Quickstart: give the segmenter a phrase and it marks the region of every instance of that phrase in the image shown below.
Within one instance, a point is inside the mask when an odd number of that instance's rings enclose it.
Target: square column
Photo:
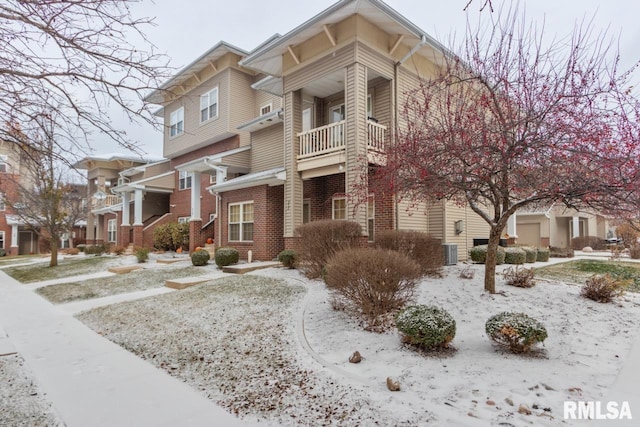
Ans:
[[[190,221],[198,221],[202,222],[201,215],[201,174],[197,172],[193,172],[191,175],[191,216]]]
[[[296,227],[302,224],[303,198],[303,183],[297,168],[297,156],[299,152],[299,140],[297,135],[302,129],[302,97],[300,91],[286,93],[284,97],[285,112],[284,125],[285,140],[284,143],[286,178],[284,185],[284,225],[283,234],[285,238],[292,238]]]
[[[134,226],[142,226],[143,224],[142,214],[143,200],[143,189],[136,188],[134,194]]]
[[[130,224],[130,200],[131,200],[129,192],[123,192],[122,194],[121,192],[122,202],[122,223],[121,225],[125,226],[129,226]]]

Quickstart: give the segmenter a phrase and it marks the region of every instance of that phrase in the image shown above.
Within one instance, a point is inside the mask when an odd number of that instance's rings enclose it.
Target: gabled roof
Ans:
[[[81,169],[88,169],[90,163],[105,162],[105,163],[116,162],[130,162],[143,164],[158,161],[158,159],[148,158],[144,158],[140,156],[123,154],[119,153],[104,153],[106,154],[93,155],[85,157],[77,161],[73,166],[74,168]]]
[[[244,57],[249,53],[242,49],[232,45],[224,41],[220,41],[210,49],[194,61],[179,71],[174,76],[144,98],[145,101],[156,104],[162,104],[164,101],[163,92],[181,84],[206,67],[228,53],[232,53]]]
[[[253,51],[241,61],[239,65],[274,76],[282,77],[282,55],[286,53],[290,46],[295,46],[324,31],[326,26],[330,26],[339,22],[354,14],[361,15],[378,27],[389,34],[396,34],[402,37],[402,43],[411,48],[423,44],[428,44],[434,49],[441,52],[447,52],[447,49],[429,35],[382,1],[378,0],[341,0],[319,14],[282,36],[274,39]]]

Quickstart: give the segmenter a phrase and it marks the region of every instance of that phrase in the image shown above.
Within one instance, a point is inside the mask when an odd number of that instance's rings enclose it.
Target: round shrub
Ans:
[[[454,338],[456,331],[456,323],[452,316],[445,310],[435,306],[419,305],[407,307],[398,314],[396,318],[396,325],[399,331],[403,336],[403,341],[422,348],[431,349],[447,347],[450,341]]]
[[[195,251],[190,255],[193,266],[203,266],[207,264],[210,259],[210,256],[209,252],[203,249],[199,250]]]
[[[146,247],[136,247],[135,249],[134,247],[134,252],[137,259],[138,263],[144,263],[148,260],[149,256],[150,249]]]
[[[376,248],[359,248],[344,250],[333,255],[328,261],[324,278],[328,288],[332,293],[334,307],[344,309],[364,322],[366,329],[379,331],[384,330],[391,325],[392,315],[405,306],[413,297],[417,281],[421,274],[420,265],[405,255],[398,252]]]
[[[298,256],[296,252],[292,250],[288,249],[280,252],[278,256],[278,261],[282,263],[286,267],[291,269],[295,268],[297,261]]]
[[[607,303],[613,301],[615,298],[623,295],[627,287],[631,282],[631,280],[623,280],[613,277],[609,274],[603,275],[595,275],[589,278],[581,290],[581,295],[584,297],[600,303]]]
[[[405,254],[418,263],[421,267],[424,274],[432,276],[441,276],[442,268],[444,265],[444,253],[441,241],[424,232],[405,230],[385,230],[377,233],[375,237],[375,246],[379,248],[397,251]]]
[[[478,245],[480,246],[475,246],[469,250],[471,260],[476,263],[484,264],[486,261],[486,256],[488,248],[488,245]],[[496,264],[501,265],[499,264],[504,264],[505,260],[505,250],[503,247],[499,246],[497,250],[497,260]]]
[[[536,248],[532,247],[522,247],[522,248],[525,252],[526,257],[525,262],[528,263],[535,263],[537,260],[538,252]]]
[[[221,268],[222,267],[230,265],[235,264],[239,261],[239,252],[234,248],[227,247],[223,247],[218,249],[215,253],[215,257],[214,257],[216,265]]]
[[[550,257],[550,249],[548,248],[537,248],[537,256],[536,261],[539,262],[548,262]]]
[[[505,264],[524,264],[526,260],[526,252],[522,248],[518,247],[506,247],[505,250]]]
[[[490,339],[504,346],[508,347],[511,352],[516,353],[522,353],[527,351],[533,345],[539,342],[543,342],[547,337],[547,332],[544,326],[538,321],[530,317],[523,313],[507,312],[503,312],[489,318],[486,323],[485,328],[486,332]]]

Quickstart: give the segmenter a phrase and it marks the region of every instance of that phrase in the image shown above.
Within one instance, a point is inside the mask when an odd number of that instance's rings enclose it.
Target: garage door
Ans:
[[[540,224],[535,223],[533,224],[517,224],[517,230],[518,238],[517,243],[519,244],[535,246],[540,246]]]

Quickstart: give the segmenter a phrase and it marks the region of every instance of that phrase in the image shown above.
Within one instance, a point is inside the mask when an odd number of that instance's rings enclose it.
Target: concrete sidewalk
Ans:
[[[30,369],[38,386],[52,403],[57,413],[68,427],[129,426],[235,426],[248,425],[225,411],[190,387],[90,330],[66,311],[54,306],[0,270],[0,331],[6,336],[1,339],[4,349],[18,352]]]

